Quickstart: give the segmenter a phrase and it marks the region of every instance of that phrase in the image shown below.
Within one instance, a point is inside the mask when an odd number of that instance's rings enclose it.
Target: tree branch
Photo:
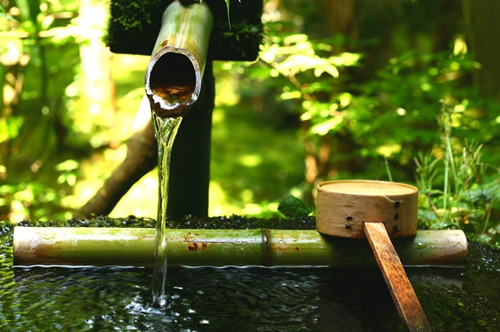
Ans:
[[[127,143],[127,153],[126,157],[123,161],[115,170],[93,197],[75,213],[75,217],[82,218],[86,218],[92,215],[105,215],[109,214],[121,198],[131,187],[136,182],[143,176],[157,166],[157,145],[154,133],[154,129],[151,121],[148,121],[146,125],[140,130],[134,133],[129,139]]]

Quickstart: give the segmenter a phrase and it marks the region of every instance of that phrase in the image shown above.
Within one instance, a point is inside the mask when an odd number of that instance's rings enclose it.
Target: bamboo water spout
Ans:
[[[175,0],[165,11],[162,18],[162,25],[155,44],[145,77],[145,89],[155,114],[161,118],[182,116],[190,109],[197,100],[200,94],[203,75],[207,58],[208,47],[213,23],[213,19],[211,11],[205,3],[197,3],[186,6]]]
[[[175,138],[184,116],[197,100],[200,95],[203,76],[213,22],[212,13],[206,4],[200,3],[189,4],[185,5],[178,1],[174,1],[165,10],[162,19],[162,24],[145,77],[145,90],[151,106],[152,116],[158,148],[159,191],[155,249],[155,261],[153,273],[153,303],[162,306],[166,303],[165,287],[167,268],[167,232],[166,225],[169,191],[171,156]]]

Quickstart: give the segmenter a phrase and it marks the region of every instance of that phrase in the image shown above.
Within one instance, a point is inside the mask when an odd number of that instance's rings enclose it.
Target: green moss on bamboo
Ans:
[[[257,57],[263,34],[263,26],[261,21],[262,9],[262,0],[256,0],[231,3],[230,13],[231,29],[228,22],[225,0],[205,0],[210,7],[214,15],[214,27],[211,38],[209,53],[210,58],[216,60],[252,60]],[[124,53],[150,55],[156,39],[161,23],[161,17],[164,10],[172,1],[152,0],[141,1],[111,0],[111,18],[109,23],[107,44],[114,53]]]

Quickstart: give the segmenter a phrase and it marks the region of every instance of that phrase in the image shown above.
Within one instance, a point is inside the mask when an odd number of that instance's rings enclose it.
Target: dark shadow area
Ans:
[[[151,71],[150,82],[150,87],[153,92],[170,104],[177,103],[186,103],[190,101],[196,85],[196,81],[195,70],[189,58],[181,54],[168,52],[162,55],[154,65]]]

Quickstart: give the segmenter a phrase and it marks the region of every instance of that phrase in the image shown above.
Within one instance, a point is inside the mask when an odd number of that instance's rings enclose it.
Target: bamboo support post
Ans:
[[[376,266],[376,262],[367,241],[324,236],[314,230],[280,230],[258,229],[245,230],[171,229],[168,233],[168,267],[185,266],[224,266],[228,265],[303,266],[356,267]],[[91,265],[152,266],[154,259],[155,230],[147,228],[37,227],[16,227],[14,231],[14,265]],[[463,266],[467,255],[467,243],[464,233],[458,230],[443,230],[441,231],[418,231],[414,237],[392,240],[404,265]]]

